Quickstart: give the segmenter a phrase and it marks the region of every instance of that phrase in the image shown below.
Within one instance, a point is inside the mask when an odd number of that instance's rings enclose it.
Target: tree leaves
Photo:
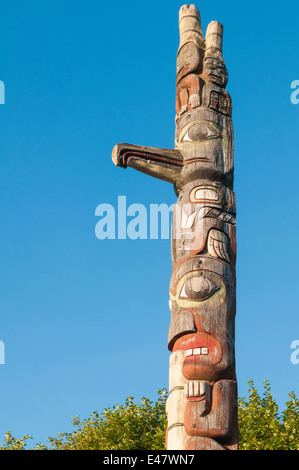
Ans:
[[[270,381],[264,380],[264,391],[262,396],[260,396],[253,382],[249,380],[249,396],[247,400],[244,398],[239,398],[239,445],[241,450],[299,450],[299,401],[296,397],[294,391],[289,394],[290,401],[286,402],[286,408],[283,412],[279,412],[279,408],[271,392]]]
[[[135,403],[133,396],[127,398],[124,405],[116,405],[111,408],[105,408],[101,415],[95,410],[88,419],[81,420],[79,416],[73,418],[72,423],[75,429],[70,433],[60,433],[55,437],[48,437],[49,447],[43,444],[37,444],[33,450],[164,450],[167,421],[165,410],[167,395],[166,389],[158,390],[158,399],[154,402],[142,397],[141,404]],[[271,391],[270,382],[265,380],[263,394],[260,395],[253,381],[249,381],[249,393],[248,398],[239,398],[239,442],[240,450],[299,450],[299,400],[293,391],[288,394],[289,399],[286,403],[284,411],[280,411]],[[10,430],[5,436],[4,444],[0,446],[0,450],[26,450],[28,441],[33,436],[25,435],[20,439],[13,437]]]

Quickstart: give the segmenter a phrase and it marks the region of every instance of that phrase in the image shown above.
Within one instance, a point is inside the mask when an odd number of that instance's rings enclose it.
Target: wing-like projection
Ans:
[[[211,229],[208,236],[208,251],[211,256],[218,258],[223,259],[228,262],[232,262],[230,261],[229,250],[229,238],[225,233],[215,229]]]

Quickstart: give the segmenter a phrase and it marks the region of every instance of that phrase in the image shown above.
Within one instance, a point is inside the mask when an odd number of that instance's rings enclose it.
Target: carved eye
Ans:
[[[204,300],[211,296],[215,291],[219,289],[219,286],[203,275],[197,275],[193,276],[186,280],[181,290],[180,298],[186,299],[199,300]]]
[[[195,124],[188,130],[182,140],[184,142],[200,142],[205,140],[219,137],[219,135],[215,130],[210,127],[206,125],[200,124]]]

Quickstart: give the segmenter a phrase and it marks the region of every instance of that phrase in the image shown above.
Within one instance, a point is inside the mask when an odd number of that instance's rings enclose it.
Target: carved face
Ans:
[[[224,88],[226,87],[228,80],[228,73],[224,62],[223,61],[213,57],[208,57],[204,59],[204,71],[207,81],[214,83]]]
[[[180,191],[189,181],[205,177],[205,173],[209,172],[207,178],[217,179],[217,175],[227,174],[232,171],[233,165],[233,152],[232,123],[230,117],[222,115],[210,108],[206,107],[200,107],[187,112],[177,121],[175,143],[176,147],[181,153],[184,161],[184,165],[177,183],[177,187]]]
[[[173,272],[170,285],[170,306],[172,314],[172,322],[169,332],[169,346],[172,351],[183,350],[185,355],[182,371],[185,378],[191,380],[216,380],[226,371],[226,376],[234,370],[233,358],[234,338],[234,320],[235,312],[234,289],[235,283],[234,270],[231,264],[219,259],[212,258],[208,255],[195,256],[181,261]]]

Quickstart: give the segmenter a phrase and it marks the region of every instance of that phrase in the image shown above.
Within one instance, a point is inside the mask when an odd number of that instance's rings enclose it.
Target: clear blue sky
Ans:
[[[173,149],[174,137],[176,53],[178,45],[178,11],[183,2],[172,0],[157,1],[54,0],[50,2],[11,0],[1,3],[0,28],[0,79],[5,83],[6,103],[0,106],[1,122],[0,212],[1,216],[0,251],[0,339],[5,343],[6,363],[0,366],[0,441],[10,428],[15,436],[31,433],[37,441],[46,442],[47,436],[71,430],[71,416],[78,415],[85,419],[93,411],[124,402],[127,396],[156,398],[157,389],[168,386],[168,364],[167,335],[169,322],[168,293],[171,265],[170,240],[98,240],[95,235],[95,208],[102,203],[116,204],[118,195],[126,195],[128,204],[175,203],[176,198],[171,185],[134,171],[117,169],[111,161],[111,150],[118,141]],[[228,89],[233,99],[235,140],[235,188],[238,208],[237,231],[238,236],[236,346],[237,372],[240,396],[247,396],[247,380],[253,379],[261,392],[265,378],[270,380],[274,396],[282,407],[292,389],[299,394],[299,366],[290,362],[290,343],[299,338],[298,291],[298,234],[299,106],[290,103],[291,82],[299,79],[298,1],[255,0],[248,2],[214,0],[196,3],[201,13],[204,32],[209,21],[218,19],[224,26],[224,56],[230,75]]]

